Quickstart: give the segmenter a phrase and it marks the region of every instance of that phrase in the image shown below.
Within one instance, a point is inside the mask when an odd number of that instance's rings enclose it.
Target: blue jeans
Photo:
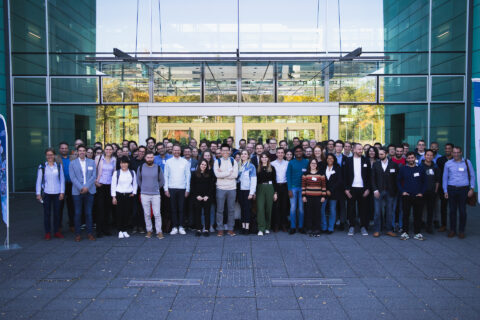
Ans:
[[[292,193],[293,193],[293,198],[290,198],[290,221],[291,227],[292,229],[296,228],[296,214],[297,206],[298,204],[299,217],[298,226],[299,228],[303,228],[304,216],[304,208],[302,198],[302,189],[300,188],[295,188],[291,189]]]
[[[92,210],[94,195],[87,192],[88,193],[77,195],[73,195],[74,206],[75,208],[75,235],[80,235],[80,231],[82,211],[82,207],[83,205],[86,221],[87,233],[92,235]]]
[[[327,231],[325,230],[332,231],[333,233],[336,219],[336,208],[337,200],[331,199],[326,200],[322,205],[321,216],[321,221],[322,219],[321,225],[322,231]],[[327,202],[328,204],[329,211],[329,215],[328,224],[327,221],[326,212]]]
[[[397,197],[389,195],[387,191],[381,191],[378,199],[374,196],[374,232],[380,232],[381,230],[382,212],[385,207],[385,214],[386,218],[385,225],[387,231],[393,231],[393,226],[395,223],[394,219],[395,211],[394,203],[396,202]]]
[[[44,223],[45,233],[51,233],[51,209],[53,204],[53,227],[54,233],[57,233],[59,231],[60,221],[60,205],[59,194],[45,194],[43,198],[44,218]]]

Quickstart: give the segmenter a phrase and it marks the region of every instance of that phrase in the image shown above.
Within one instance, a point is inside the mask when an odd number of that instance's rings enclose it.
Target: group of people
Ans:
[[[114,227],[118,232],[118,238],[127,238],[134,233],[143,233],[147,237],[164,238],[164,233],[185,235],[188,229],[193,230],[196,236],[207,236],[216,231],[218,236],[254,233],[261,236],[274,232],[304,233],[314,237],[347,229],[348,235],[353,236],[358,226],[362,235],[367,236],[371,231],[376,238],[383,233],[394,238],[399,232],[401,240],[408,240],[412,234],[415,240],[425,240],[422,232],[433,233],[434,227],[440,232],[447,231],[447,206],[450,220],[448,237],[465,238],[466,212],[466,199],[474,195],[475,175],[470,160],[462,158],[462,148],[449,143],[445,144],[444,155],[440,155],[438,143],[432,142],[428,150],[424,140],[419,140],[414,151],[408,144],[382,146],[379,142],[372,145],[330,140],[321,142],[294,138],[290,148],[286,140],[268,139],[265,144],[253,139],[241,139],[236,150],[233,137],[220,141],[201,141],[198,146],[196,139],[190,139],[189,144],[183,147],[166,139],[159,143],[150,136],[145,145],[138,146],[136,142],[126,140],[120,145],[95,143],[93,148],[87,148],[81,140],[76,140],[73,153],[67,142],[60,142],[58,149],[48,148],[45,152],[46,162],[38,166],[36,188],[37,199],[43,203],[45,239],[62,238],[63,207],[67,205],[70,231],[74,233],[76,241],[80,241],[83,226],[89,240],[111,235]],[[413,235],[410,231],[410,217],[413,213]],[[53,208],[53,231],[50,223]],[[439,198],[440,218],[436,205]],[[457,230],[457,211],[459,220]]]

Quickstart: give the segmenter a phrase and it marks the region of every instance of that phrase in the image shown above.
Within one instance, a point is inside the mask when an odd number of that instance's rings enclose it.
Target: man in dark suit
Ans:
[[[394,203],[396,199],[398,189],[396,181],[399,169],[398,164],[387,157],[387,151],[384,149],[379,149],[379,160],[374,163],[372,167],[372,175],[371,184],[374,195],[374,231],[373,236],[376,237],[380,236],[382,211],[385,207],[385,226],[387,231],[386,234],[395,238],[396,235],[393,231],[393,226],[392,221],[394,218]]]
[[[358,215],[360,219],[361,229],[361,235],[368,236],[367,228],[368,224],[368,221],[366,209],[366,199],[370,192],[370,182],[371,178],[370,167],[368,163],[369,160],[363,156],[363,149],[361,144],[355,144],[353,148],[353,157],[348,158],[345,164],[345,180],[345,192],[347,199],[347,210],[350,226],[348,234],[353,237],[356,218],[357,205],[358,207]]]
[[[260,164],[260,158],[262,154],[264,151],[264,147],[262,143],[257,143],[255,146],[255,152],[251,157],[251,162],[257,169],[259,162]]]

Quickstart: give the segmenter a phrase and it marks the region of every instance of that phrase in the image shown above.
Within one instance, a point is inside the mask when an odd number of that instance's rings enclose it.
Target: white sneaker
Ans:
[[[265,234],[269,234],[271,232],[269,230],[265,230]]]
[[[170,235],[174,235],[178,234],[178,230],[175,226],[170,233]]]
[[[350,227],[348,233],[349,236],[353,236],[354,234],[354,227]]]
[[[425,240],[425,239],[421,233],[419,233],[415,235],[414,238],[414,239],[422,241]]]
[[[213,226],[210,226],[209,232],[211,232],[211,233],[215,232],[215,228],[214,230]]]
[[[368,234],[367,230],[363,227],[361,229],[361,234],[364,236],[368,236]]]
[[[259,231],[257,235],[259,236],[263,236],[264,235],[262,231]]]
[[[202,231],[203,233],[207,232],[207,231],[204,227]]]
[[[125,238],[129,238],[130,236],[127,232],[123,232],[124,239]]]
[[[119,231],[118,238],[120,239],[124,238],[123,232]]]
[[[181,235],[185,235],[186,233],[183,227],[179,227],[179,232]]]
[[[403,232],[400,238],[402,240],[408,240],[409,238],[409,237],[408,233],[404,232],[404,234]]]

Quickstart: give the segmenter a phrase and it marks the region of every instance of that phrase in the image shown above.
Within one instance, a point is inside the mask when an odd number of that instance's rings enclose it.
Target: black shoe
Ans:
[[[197,230],[195,234],[196,237],[200,237],[202,233],[200,233],[202,232]]]
[[[328,231],[326,232],[328,235],[333,234],[333,231]]]
[[[301,234],[305,234],[306,232],[304,228],[300,228],[299,231]]]
[[[296,230],[293,228],[292,227],[289,231],[289,234],[292,235],[296,233]]]
[[[102,238],[103,236],[102,232],[97,232],[96,234],[96,238]]]
[[[203,236],[208,237],[210,236],[210,234],[208,230],[205,232],[203,232]]]
[[[345,227],[344,223],[340,223],[337,228],[339,231],[344,231],[345,229]]]
[[[112,233],[109,231],[105,231],[102,233],[106,236],[112,236]]]

